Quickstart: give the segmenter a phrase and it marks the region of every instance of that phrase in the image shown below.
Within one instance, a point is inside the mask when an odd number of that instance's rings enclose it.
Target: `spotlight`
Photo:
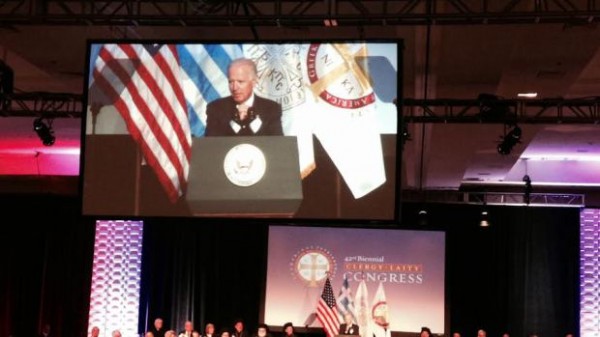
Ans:
[[[400,131],[401,129],[400,136],[401,142],[402,148],[403,148],[406,142],[412,140],[412,137],[409,131],[408,127],[408,123],[405,122],[403,117],[401,113],[400,115]],[[397,98],[394,98],[393,101],[394,105],[396,105],[398,109],[397,103]]]
[[[484,209],[481,213],[480,227],[489,227],[490,225],[489,221],[488,214],[487,210]]]
[[[52,128],[51,123],[46,124],[41,117],[34,120],[33,126],[34,130],[45,146],[50,146],[54,144],[55,140],[54,132]]]
[[[522,179],[525,183],[524,197],[524,201],[528,206],[530,203],[530,198],[532,191],[532,183],[530,177],[527,175],[525,175]]]
[[[324,19],[324,26],[329,27],[334,27],[338,26],[338,23],[336,19]]]
[[[411,134],[409,133],[408,126],[406,123],[402,123],[401,132],[401,145],[404,146],[406,142],[412,140]]]
[[[502,140],[500,144],[498,145],[497,150],[499,154],[504,155],[509,155],[515,145],[519,143],[522,135],[522,129],[515,124],[511,130],[502,137],[501,135]]]
[[[418,224],[424,226],[428,224],[428,214],[426,209],[424,208],[422,208],[418,213]]]

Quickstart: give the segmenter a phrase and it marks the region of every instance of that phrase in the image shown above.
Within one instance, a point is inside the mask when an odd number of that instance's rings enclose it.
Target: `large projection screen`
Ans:
[[[296,42],[292,41],[272,42],[236,41],[225,43],[205,41],[88,41],[86,97],[82,161],[82,214],[92,216],[197,217],[251,219],[264,218],[393,222],[397,221],[396,199],[398,102],[403,101],[400,96],[402,42],[397,40],[382,41],[362,40]],[[249,78],[233,78],[230,66],[242,58],[254,66],[233,68]],[[245,85],[243,94],[239,82]]]
[[[272,226],[269,231],[267,279],[264,312],[264,320],[267,325],[281,326],[286,322],[293,322],[295,326],[316,328],[321,326],[314,315],[327,275],[330,279],[341,321],[345,307],[342,294],[347,294],[352,303],[348,308],[359,324],[362,337],[377,328],[372,318],[373,313],[381,302],[386,302],[389,329],[393,332],[419,332],[423,326],[427,326],[435,333],[445,333],[445,233],[437,231],[424,231],[385,229]]]

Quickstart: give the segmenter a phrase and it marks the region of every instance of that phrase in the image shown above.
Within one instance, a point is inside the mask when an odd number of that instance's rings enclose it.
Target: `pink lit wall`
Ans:
[[[52,127],[56,140],[53,146],[44,146],[33,129],[34,117],[11,117],[9,118],[0,118],[0,175],[44,175],[75,176],[79,175],[81,118],[57,118],[52,123]]]

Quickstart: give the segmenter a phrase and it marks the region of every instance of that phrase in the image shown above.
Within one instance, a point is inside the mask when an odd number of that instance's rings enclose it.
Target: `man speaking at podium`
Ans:
[[[257,82],[257,72],[255,63],[251,59],[240,58],[232,61],[228,68],[228,82],[231,95],[211,102],[207,106],[207,118],[205,136],[279,136],[283,135],[281,122],[282,108],[277,102],[255,95],[253,89]]]
[[[353,324],[353,317],[350,313],[346,313],[344,316],[344,323],[341,324],[339,328],[339,334],[346,335],[359,335],[359,327],[357,324]]]

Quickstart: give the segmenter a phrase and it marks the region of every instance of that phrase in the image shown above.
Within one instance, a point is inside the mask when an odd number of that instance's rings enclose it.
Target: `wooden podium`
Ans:
[[[192,215],[201,216],[271,217],[292,217],[298,209],[303,198],[299,166],[297,139],[293,136],[250,136],[246,137],[206,137],[193,139],[191,160],[186,199]]]

